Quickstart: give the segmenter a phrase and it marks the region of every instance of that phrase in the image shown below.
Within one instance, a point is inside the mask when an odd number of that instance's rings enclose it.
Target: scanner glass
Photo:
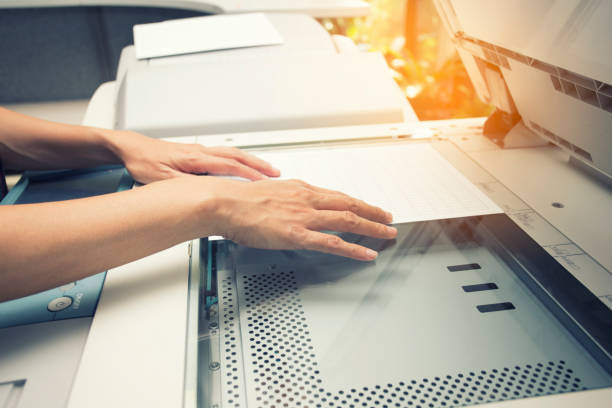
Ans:
[[[610,311],[503,214],[487,216],[432,221],[397,225],[399,233],[395,241],[383,241],[344,233],[343,238],[380,251],[377,261],[365,263],[307,251],[268,251],[245,248],[224,240],[205,243],[206,270],[217,285],[218,304],[211,306],[218,314],[218,350],[206,351],[206,355],[218,355],[220,370],[210,372],[209,363],[201,366],[199,383],[220,386],[218,403],[224,406],[245,405],[254,406],[320,406],[456,406],[611,386],[609,347]],[[208,400],[211,392],[201,392],[201,401]],[[199,347],[210,349],[212,343],[204,343]]]

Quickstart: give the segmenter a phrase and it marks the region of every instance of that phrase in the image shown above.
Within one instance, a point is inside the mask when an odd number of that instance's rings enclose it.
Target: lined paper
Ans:
[[[281,170],[281,178],[286,179],[297,178],[317,186],[341,191],[391,212],[394,217],[394,223],[411,222],[499,213],[503,211],[428,144],[416,143],[334,148],[313,148],[297,150],[252,152]]]

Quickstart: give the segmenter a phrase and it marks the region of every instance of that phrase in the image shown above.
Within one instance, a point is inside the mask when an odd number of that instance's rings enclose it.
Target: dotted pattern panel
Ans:
[[[325,393],[317,407],[330,406],[345,407],[447,407],[466,406],[488,402],[538,396],[585,389],[581,384],[580,378],[575,377],[572,370],[566,367],[564,361],[552,362],[520,366],[476,372],[415,380],[393,384],[378,385],[340,392],[335,395],[331,393]]]
[[[220,352],[221,360],[222,404],[223,407],[246,407],[244,385],[244,377],[242,357],[242,349],[240,345],[240,328],[238,322],[238,314],[237,297],[235,291],[234,280],[230,275],[223,277],[219,276],[219,301],[220,309],[219,324],[221,332]]]
[[[272,273],[239,277],[239,290],[242,297],[241,302],[242,311],[241,319],[245,332],[245,359],[247,363],[248,376],[252,379],[254,386],[249,392],[249,403],[255,402],[259,407],[312,407],[318,403],[321,381],[313,348],[309,334],[309,330],[300,300],[294,270],[285,272]]]
[[[317,367],[317,359],[311,343],[309,329],[301,302],[294,270],[239,276],[238,286],[239,290],[245,359],[249,405],[262,408],[309,407],[444,407],[473,405],[481,403],[559,393],[586,389],[570,367],[563,361],[551,361],[518,366],[441,376],[430,378],[411,379],[395,384],[374,384],[369,387],[346,390],[326,390]]]

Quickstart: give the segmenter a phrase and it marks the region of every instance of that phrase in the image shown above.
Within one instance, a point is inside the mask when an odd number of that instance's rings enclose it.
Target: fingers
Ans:
[[[350,211],[333,211],[326,210],[322,211],[317,211],[314,215],[312,220],[308,223],[307,228],[320,231],[325,230],[344,232],[348,232],[383,239],[391,239],[396,237],[397,231],[395,228],[363,218]]]
[[[313,185],[310,185],[306,184],[308,187],[314,191],[322,193],[336,195],[340,195],[346,197],[350,197],[350,196],[340,191],[328,189]]]
[[[299,179],[292,179],[287,182],[299,185],[305,189],[314,193],[308,197],[308,201],[316,210],[321,210],[349,211],[360,216],[380,223],[389,224],[393,221],[393,217],[391,213],[385,211],[378,207],[370,205],[361,200],[357,199],[338,191],[323,188],[311,185]]]
[[[378,207],[370,205],[362,201],[346,195],[333,192],[335,193],[322,193],[313,198],[313,205],[318,210],[349,211],[359,216],[379,223],[388,224],[392,222],[392,215]]]
[[[304,230],[297,231],[298,240],[297,244],[306,249],[318,251],[346,257],[363,261],[369,261],[373,260],[378,256],[377,252],[362,246],[346,242],[337,236],[308,230]]]
[[[246,178],[253,181],[258,180],[266,179],[266,176],[253,168],[245,165],[233,159],[211,156],[210,157],[206,165],[208,173],[220,175],[228,175]]]
[[[252,168],[269,177],[276,177],[280,176],[280,171],[267,162],[253,155],[236,148],[226,147],[214,147],[212,148],[205,148],[205,150],[208,154],[212,154],[223,157],[233,159],[247,166]]]

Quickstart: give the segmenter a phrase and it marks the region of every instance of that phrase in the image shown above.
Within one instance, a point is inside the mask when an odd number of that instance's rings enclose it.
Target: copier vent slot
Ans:
[[[475,292],[489,290],[493,290],[498,289],[498,286],[494,283],[485,283],[481,284],[466,285],[462,286],[462,288],[466,293]]]
[[[470,270],[481,269],[481,266],[477,263],[472,263],[468,264],[456,265],[448,266],[447,269],[451,272],[456,272]]]
[[[496,311],[515,310],[515,306],[510,302],[503,302],[501,303],[488,304],[482,305],[478,305],[477,308],[481,313],[498,312]]]
[[[482,370],[410,379],[395,383],[383,383],[340,390],[327,390],[323,382],[304,309],[301,303],[297,280],[293,270],[239,277],[242,281],[247,327],[248,346],[244,348],[251,363],[246,368],[253,377],[256,406],[261,408],[284,407],[365,407],[377,406],[400,407],[439,407],[462,406],[495,401],[520,398],[586,389],[565,361],[547,361]],[[233,401],[239,401],[241,389],[234,391],[233,384],[229,379],[232,365],[227,363],[227,393],[237,393]],[[222,285],[229,288],[231,280],[227,279]],[[233,313],[228,313],[226,322],[234,318]],[[243,406],[236,403],[227,406]],[[234,299],[223,299],[230,303]],[[233,344],[230,339],[225,345]]]
[[[555,90],[608,112],[612,112],[612,96],[609,91],[610,85],[594,80],[560,68],[558,68],[559,74],[554,72],[550,73],[551,81]]]

